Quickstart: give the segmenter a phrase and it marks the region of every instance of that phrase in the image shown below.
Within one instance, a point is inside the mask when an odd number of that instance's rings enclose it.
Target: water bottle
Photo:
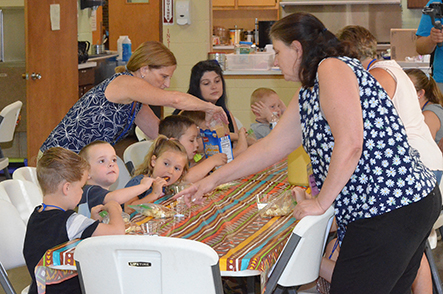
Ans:
[[[117,59],[120,60],[122,60],[123,55],[122,50],[122,46],[123,40],[128,36],[120,36],[118,40],[117,41],[117,51],[118,55]]]
[[[130,58],[132,53],[131,46],[131,40],[127,37],[129,36],[125,36],[125,37],[122,43],[122,59],[124,62],[128,62]]]

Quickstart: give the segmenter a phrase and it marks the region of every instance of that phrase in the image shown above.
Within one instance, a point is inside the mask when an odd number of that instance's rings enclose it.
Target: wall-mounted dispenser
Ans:
[[[190,1],[188,0],[178,0],[176,3],[176,21],[178,25],[182,25],[191,24],[190,13]]]

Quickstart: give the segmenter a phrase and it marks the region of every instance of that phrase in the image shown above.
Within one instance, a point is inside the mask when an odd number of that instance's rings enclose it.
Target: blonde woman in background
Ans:
[[[436,143],[439,143],[443,137],[443,109],[442,105],[443,99],[443,95],[434,79],[419,69],[407,69],[405,71],[412,81],[415,86],[417,92],[419,104],[425,119],[426,124],[427,124]]]
[[[171,78],[176,68],[177,63],[173,53],[160,42],[150,41],[142,44],[134,51],[126,66],[120,66],[116,68],[116,74],[106,79],[86,93],[68,112],[61,122],[57,125],[43,144],[39,150],[43,152],[51,147],[60,146],[78,153],[82,148],[93,141],[100,140],[107,142],[113,145],[126,136],[134,123],[150,138],[156,138],[158,134],[158,126],[159,120],[148,105],[166,106],[188,110],[200,110],[205,112],[208,121],[215,115],[220,117],[227,122],[226,116],[223,109],[211,103],[200,100],[191,95],[174,91],[164,91],[170,84]]]

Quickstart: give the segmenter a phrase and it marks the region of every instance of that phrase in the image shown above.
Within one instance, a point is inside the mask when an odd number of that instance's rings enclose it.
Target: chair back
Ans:
[[[42,203],[43,199],[42,191],[38,186],[31,182],[14,179],[6,180],[0,182],[0,193],[6,192],[6,195],[0,196],[0,200],[2,198],[8,197],[10,201],[18,211],[21,218],[26,225],[28,220],[34,209],[38,205]]]
[[[138,166],[144,162],[145,157],[148,153],[154,141],[148,140],[147,141],[143,141],[134,143],[128,146],[125,150],[123,154],[123,158],[125,163],[131,175],[132,174]]]
[[[16,208],[8,201],[0,199],[0,240],[1,238],[0,247],[0,261],[7,270],[25,265],[25,261],[22,252],[26,228],[25,224]]]
[[[8,142],[12,141],[17,122],[18,117],[23,103],[21,101],[17,101],[4,107],[0,113],[1,120],[0,123],[0,143]]]
[[[143,141],[150,140],[146,134],[137,126],[135,128],[135,134],[138,140],[139,141]]]
[[[36,167],[23,166],[18,168],[13,172],[12,177],[14,179],[31,182],[40,187],[37,176]]]
[[[114,191],[115,190],[124,188],[131,178],[131,176],[125,164],[122,159],[118,156],[117,157],[117,162],[119,169],[119,176],[116,182],[110,186],[110,191]]]
[[[77,246],[74,255],[81,284],[83,288],[83,293],[116,293],[123,294],[142,293],[159,294],[163,293],[204,294],[223,293],[217,253],[206,244],[196,241],[178,238],[154,236],[120,235],[118,236],[108,236],[92,237],[84,240]]]
[[[270,275],[266,287],[265,294],[273,293],[278,284],[284,287],[292,287],[307,284],[314,281],[318,278],[319,274],[320,265],[324,250],[329,231],[334,215],[334,209],[332,205],[324,214],[316,216],[307,216],[300,220],[295,227],[273,270]]]

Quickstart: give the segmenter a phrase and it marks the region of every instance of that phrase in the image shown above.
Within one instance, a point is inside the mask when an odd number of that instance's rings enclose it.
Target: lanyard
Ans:
[[[63,211],[63,212],[67,211],[62,208],[58,206],[45,204],[46,203],[42,203],[43,208],[42,211],[46,211],[44,210],[48,207],[52,207]]]
[[[378,59],[372,59],[368,65],[366,70],[369,70],[370,66]]]

